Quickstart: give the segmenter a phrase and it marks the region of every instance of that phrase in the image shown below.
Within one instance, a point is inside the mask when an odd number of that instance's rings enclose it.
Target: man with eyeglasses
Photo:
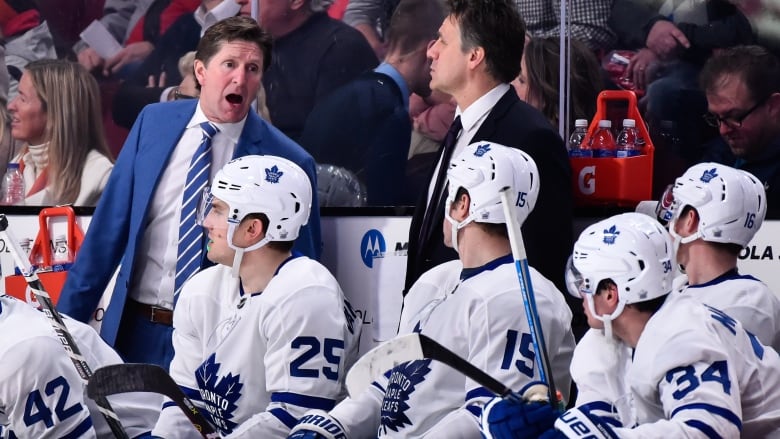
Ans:
[[[780,218],[780,60],[766,49],[759,46],[738,46],[721,51],[707,61],[700,76],[700,83],[706,94],[709,112],[704,117],[709,124],[719,129],[720,137],[710,144],[703,160],[714,161],[745,170],[759,178],[765,184],[768,209],[766,218]]]

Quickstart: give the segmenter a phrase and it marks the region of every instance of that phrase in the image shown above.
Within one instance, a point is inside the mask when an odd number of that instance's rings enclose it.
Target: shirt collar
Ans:
[[[401,92],[402,97],[404,106],[408,112],[409,106],[409,96],[410,94],[409,89],[403,77],[394,66],[386,62],[384,62],[374,69],[375,72],[384,74],[392,78],[399,88]]]
[[[223,123],[211,122],[219,128],[219,132],[227,137],[235,144],[238,142],[247,118],[247,115],[241,121],[234,123]],[[199,125],[203,122],[209,121],[203,112],[199,101],[198,103],[195,112],[187,125],[187,128],[195,127]]]
[[[510,88],[509,84],[501,83],[482,96],[464,110],[458,106],[456,109],[456,116],[461,116],[461,121],[464,131],[469,131],[484,119],[500,99]]]
[[[194,17],[196,21],[201,27],[201,37],[207,29],[217,22],[227,18],[232,17],[238,14],[240,7],[234,0],[224,0],[219,4],[207,12],[201,3],[194,13]]]

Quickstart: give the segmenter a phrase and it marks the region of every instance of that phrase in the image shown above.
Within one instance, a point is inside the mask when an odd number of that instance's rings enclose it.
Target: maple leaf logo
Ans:
[[[604,232],[604,235],[603,242],[608,245],[610,245],[614,244],[617,237],[620,233],[621,232],[617,230],[616,225],[614,225],[608,229],[604,229],[603,234]]]
[[[213,424],[225,435],[230,434],[238,424],[233,421],[237,407],[237,402],[241,396],[243,385],[240,380],[240,374],[233,375],[230,371],[224,376],[220,375],[221,364],[216,362],[214,352],[210,357],[200,365],[196,372],[196,379],[205,408],[204,412],[211,418]]]
[[[392,369],[383,401],[381,413],[381,428],[388,429],[397,432],[405,426],[412,425],[412,421],[408,417],[406,413],[409,408],[408,401],[411,395],[415,390],[416,386],[424,381],[426,376],[431,370],[430,366],[432,359],[425,359],[402,363]]]

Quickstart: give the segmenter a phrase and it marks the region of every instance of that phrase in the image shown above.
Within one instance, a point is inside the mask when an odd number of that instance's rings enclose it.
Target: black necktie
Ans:
[[[431,193],[427,208],[425,213],[422,227],[420,233],[420,242],[424,245],[429,235],[433,219],[439,217],[437,210],[441,210],[443,203],[443,199],[446,195],[444,189],[445,182],[447,181],[447,172],[451,158],[457,142],[458,135],[462,129],[461,116],[457,116],[451,125],[446,135],[442,145],[442,159],[438,171],[435,184]]]

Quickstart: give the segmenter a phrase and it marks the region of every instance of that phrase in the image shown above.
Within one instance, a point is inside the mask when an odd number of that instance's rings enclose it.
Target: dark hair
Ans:
[[[487,71],[498,81],[508,83],[515,79],[519,73],[525,40],[526,27],[514,4],[507,0],[448,0],[448,5],[452,14],[459,23],[463,52],[476,47],[484,48]]]
[[[716,248],[719,248],[733,255],[738,256],[741,252],[743,248],[740,244],[705,241],[710,245]],[[686,216],[689,212],[693,211],[696,216],[698,221],[701,221],[700,217],[697,210],[691,205],[685,205],[682,209],[680,214],[680,218]]]
[[[436,38],[437,32],[446,15],[445,7],[442,0],[400,0],[391,18],[390,24],[387,32],[388,52],[396,51],[402,54],[408,53],[418,48],[421,43],[426,43]]]
[[[267,70],[270,65],[271,61],[272,44],[273,40],[270,34],[261,28],[255,20],[249,17],[241,16],[236,16],[219,21],[208,29],[200,40],[196,49],[195,59],[207,64],[211,59],[222,47],[225,42],[244,41],[256,44],[262,53],[263,57],[263,71]]]
[[[491,236],[502,237],[509,240],[508,231],[505,223],[486,223],[474,221],[473,223],[482,229],[487,235]],[[459,187],[456,193],[455,201],[460,200],[463,195],[469,195],[468,190],[462,187]]]
[[[670,294],[666,294],[646,301],[637,302],[627,305],[633,307],[640,312],[645,312],[653,314],[658,311],[665,301]]]
[[[559,85],[560,45],[558,37],[532,38],[525,48],[525,56],[526,76],[529,96],[539,103],[541,111],[554,126],[558,126],[559,108]],[[572,127],[575,119],[584,119],[591,120],[596,112],[596,103],[598,94],[602,89],[603,82],[599,63],[592,51],[582,42],[572,39],[571,44],[570,77],[571,103],[567,117]]]
[[[734,75],[740,77],[750,93],[750,98],[757,102],[775,93],[780,92],[780,62],[777,57],[763,47],[755,45],[743,45],[724,49],[710,58],[705,64],[700,74],[700,86],[706,92],[714,91],[726,75]]]
[[[294,245],[294,241],[270,241],[264,246],[270,249],[280,252],[288,252],[292,249]],[[262,213],[251,213],[246,215],[242,221],[249,220],[260,220],[263,227],[263,230],[267,232],[270,221],[266,215]]]

